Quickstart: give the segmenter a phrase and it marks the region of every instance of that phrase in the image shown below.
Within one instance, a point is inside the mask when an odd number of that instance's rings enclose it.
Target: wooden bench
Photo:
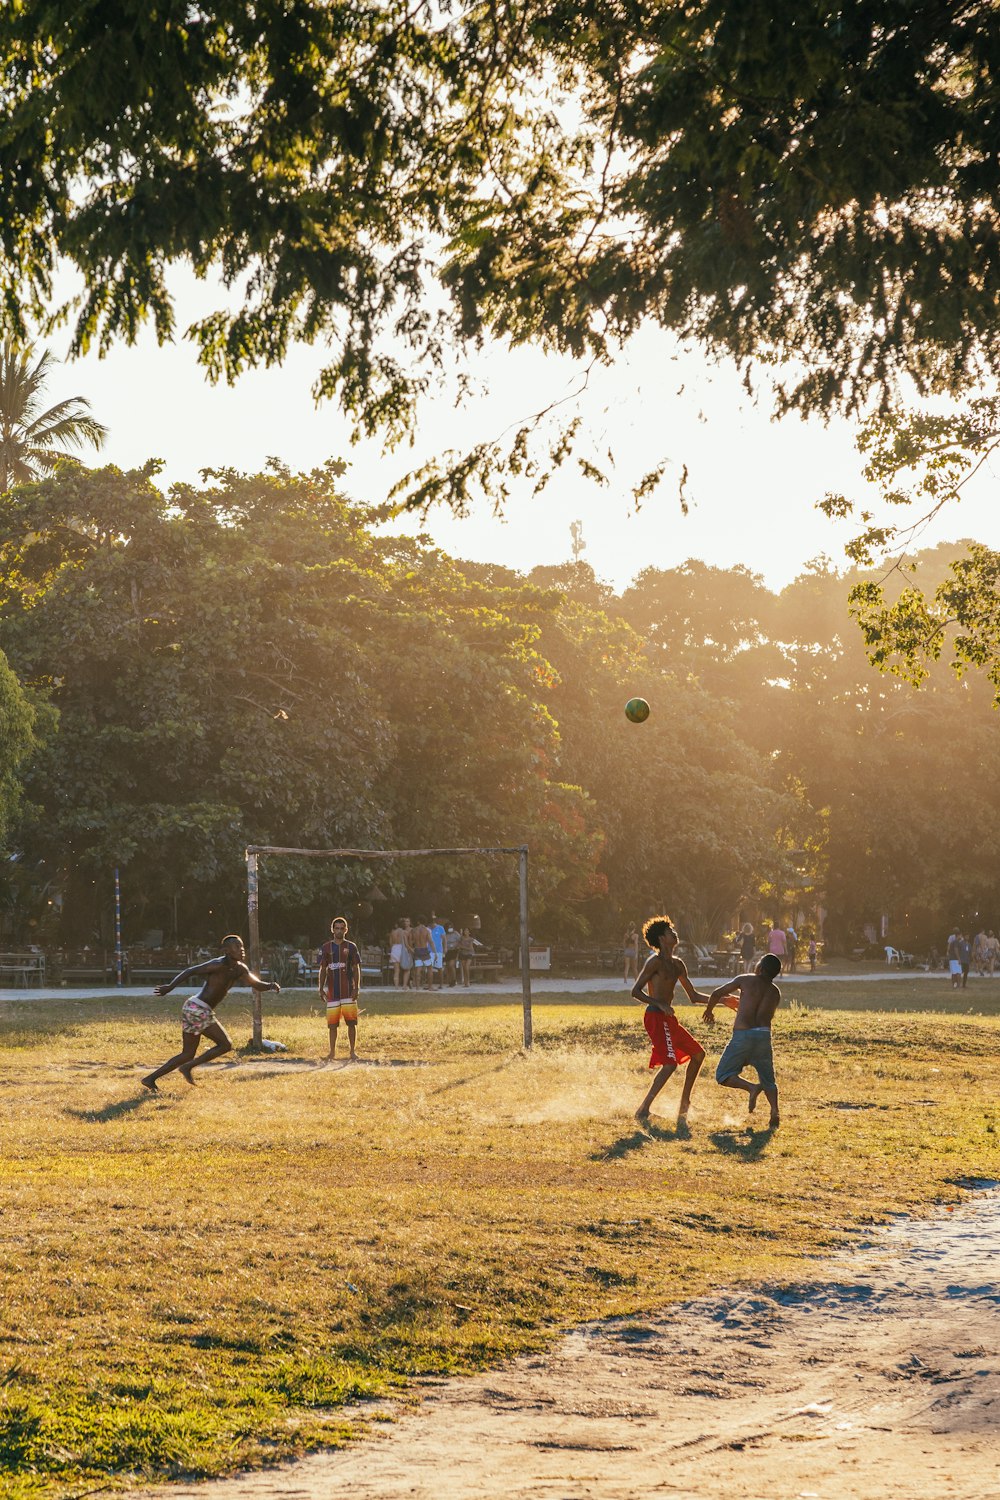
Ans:
[[[602,968],[602,950],[598,948],[575,948],[553,947],[551,954],[551,972],[555,975],[569,976],[582,973],[592,973]]]
[[[470,961],[470,978],[481,976],[496,978],[508,966],[498,950],[484,949],[483,951],[474,955]]]

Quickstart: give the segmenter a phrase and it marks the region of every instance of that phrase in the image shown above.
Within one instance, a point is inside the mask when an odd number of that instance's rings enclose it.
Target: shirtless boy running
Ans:
[[[648,1120],[651,1104],[679,1065],[688,1063],[679,1106],[678,1124],[686,1119],[694,1083],[704,1060],[705,1050],[680,1024],[673,1011],[673,993],[679,980],[691,1003],[711,1002],[710,998],[693,988],[683,961],[672,955],[679,938],[669,917],[661,916],[648,919],[643,928],[643,936],[649,948],[656,950],[647,960],[631,992],[632,998],[647,1005],[643,1023],[653,1045],[649,1067],[659,1069],[635,1117],[642,1125]]]
[[[762,1091],[770,1104],[769,1128],[776,1128],[780,1122],[772,1049],[771,1022],[780,1000],[780,993],[773,981],[781,971],[781,961],[776,955],[767,954],[758,961],[753,973],[742,974],[713,990],[703,1017],[708,1024],[714,1024],[713,1007],[721,1002],[731,1007],[733,991],[740,992],[732,1038],[721,1056],[715,1078],[720,1085],[748,1093],[748,1112],[752,1113]],[[742,1069],[752,1066],[759,1076],[755,1085],[742,1078]]]
[[[182,971],[170,983],[156,986],[153,993],[161,997],[195,976],[204,977],[200,993],[187,998],[182,1007],[182,1051],[152,1073],[140,1079],[142,1086],[151,1092],[158,1093],[157,1080],[177,1068],[188,1084],[194,1085],[191,1070],[232,1050],[232,1041],[215,1016],[215,1009],[234,984],[247,985],[256,990],[280,992],[280,984],[266,981],[250,971],[245,962],[245,951],[242,939],[235,934],[223,938],[221,956]],[[194,1058],[203,1035],[216,1044],[200,1057]]]

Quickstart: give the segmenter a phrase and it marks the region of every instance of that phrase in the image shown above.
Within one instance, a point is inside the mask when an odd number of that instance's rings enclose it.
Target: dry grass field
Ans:
[[[175,1051],[178,1040],[177,997],[0,1004],[0,1293],[0,1490],[12,1500],[108,1491],[127,1484],[277,1461],[359,1431],[364,1419],[342,1413],[351,1399],[401,1391],[413,1375],[471,1369],[538,1346],[573,1321],[647,1310],[735,1283],[809,1274],[809,1258],[846,1242],[863,1224],[958,1196],[963,1177],[1000,1177],[1000,1111],[995,1084],[1000,1032],[1000,978],[954,996],[944,980],[810,987],[777,1018],[776,1047],[784,1122],[777,1134],[748,1130],[742,1099],[714,1086],[714,1061],[730,1031],[724,1020],[711,1034],[683,1010],[710,1050],[687,1129],[675,1128],[676,1083],[657,1100],[660,1123],[644,1134],[631,1119],[649,1076],[639,1007],[615,1000],[548,997],[536,1010],[536,1050],[520,1052],[520,1009],[510,1000],[368,998],[360,1035],[363,1066],[320,1068],[326,1032],[313,995],[291,993],[268,1007],[267,1033],[286,1042],[288,1054],[205,1069],[193,1091],[174,1074],[156,1099],[139,1091],[138,1076]],[[238,1043],[248,1035],[249,1003],[237,992],[222,1013]]]

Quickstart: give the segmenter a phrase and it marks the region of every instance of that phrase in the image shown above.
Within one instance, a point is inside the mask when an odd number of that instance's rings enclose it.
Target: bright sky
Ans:
[[[712,366],[658,329],[638,334],[613,369],[595,372],[580,406],[594,447],[615,452],[616,466],[609,488],[599,489],[568,462],[538,498],[527,483],[498,519],[484,500],[463,520],[437,507],[425,521],[406,516],[400,526],[425,531],[451,554],[525,569],[570,558],[570,522],[582,520],[587,560],[600,576],[620,589],[645,565],[673,566],[692,556],[723,567],[742,562],[779,588],[822,552],[840,567],[850,526],[832,524],[814,507],[829,489],[864,498],[860,464],[850,423],[769,419],[766,391],[757,406],[745,395],[734,367]],[[56,367],[47,390],[49,400],[84,394],[111,433],[100,459],[128,469],[154,456],[165,460],[164,481],[196,480],[201,468],[231,466],[254,472],[273,454],[295,469],[307,469],[332,456],[350,463],[344,487],[359,498],[381,501],[396,480],[433,452],[490,438],[578,386],[580,375],[571,362],[529,350],[509,352],[496,347],[477,357],[472,369],[486,394],[460,411],[448,395],[429,402],[421,417],[417,446],[387,454],[375,443],[350,449],[347,424],[332,403],[316,408],[309,391],[324,361],[322,349],[296,348],[282,368],[249,373],[233,388],[209,386],[196,361],[194,346],[182,340],[160,349],[148,331],[136,347]],[[971,536],[1000,547],[1000,510],[995,506],[996,476],[986,474],[974,493],[925,532],[923,545]],[[207,289],[177,274],[178,328],[183,328],[215,302]],[[664,457],[669,462],[663,483],[636,514],[630,487]],[[683,517],[677,496],[681,468],[687,464],[690,513]]]

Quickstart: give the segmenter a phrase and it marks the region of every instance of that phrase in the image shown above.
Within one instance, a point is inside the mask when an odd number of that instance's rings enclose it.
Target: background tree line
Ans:
[[[819,899],[829,912],[828,936],[845,944],[886,911],[897,941],[929,944],[951,918],[995,911],[998,742],[988,683],[934,668],[921,688],[874,672],[846,605],[845,577],[821,559],[779,593],[743,568],[719,570],[697,562],[647,569],[619,596],[580,563],[521,572],[446,557],[426,539],[389,535],[384,512],[345,498],[336,462],[313,472],[207,473],[202,484],[158,488],[154,463],[129,473],[64,461],[54,475],[9,491],[0,510],[0,806],[6,823],[3,897],[7,938],[91,943],[107,932],[111,869],[121,867],[132,940],[149,928],[203,940],[245,922],[243,850],[248,843],[379,848],[528,843],[532,851],[532,925],[536,937],[566,940],[617,937],[625,920],[666,904],[698,939],[714,940],[739,909],[777,914]],[[513,928],[515,885],[511,864],[498,860],[359,865],[271,860],[265,866],[263,928],[271,938],[318,932],[333,905],[350,907],[375,881],[389,899],[373,920],[434,905],[461,920],[480,908],[496,937]],[[646,725],[628,724],[622,706],[635,693],[653,705]]]

